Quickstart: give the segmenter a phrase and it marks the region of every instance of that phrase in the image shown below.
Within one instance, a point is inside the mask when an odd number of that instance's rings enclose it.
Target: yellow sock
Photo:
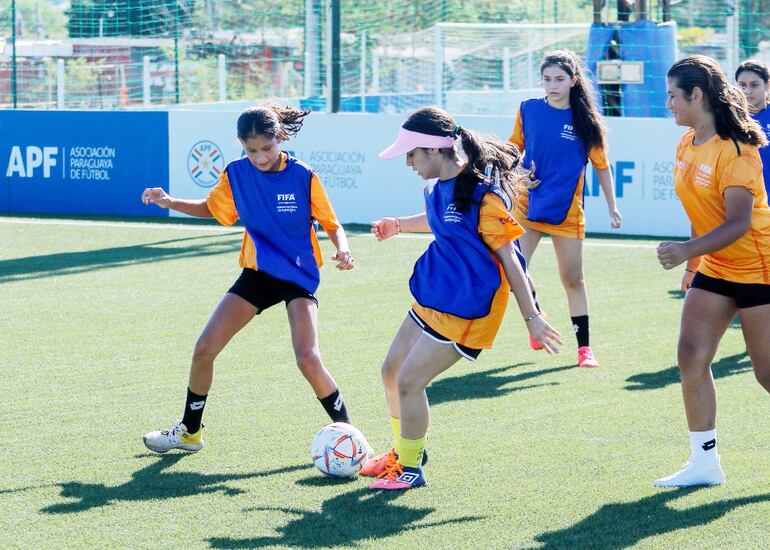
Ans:
[[[393,436],[394,446],[395,450],[398,455],[398,448],[400,436],[400,418],[390,417],[390,422]]]
[[[399,437],[398,452],[399,457],[398,461],[402,466],[415,468],[420,466],[424,450],[426,444],[427,436],[424,436],[418,439],[407,439],[402,436]]]

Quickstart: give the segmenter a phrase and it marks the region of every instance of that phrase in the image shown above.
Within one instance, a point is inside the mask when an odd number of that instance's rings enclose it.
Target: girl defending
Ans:
[[[668,104],[677,125],[689,127],[677,146],[674,174],[675,190],[691,223],[692,239],[685,242],[662,242],[656,253],[663,269],[671,269],[685,263],[682,285],[687,290],[683,307],[677,353],[691,449],[690,459],[681,471],[653,482],[658,486],[716,485],[725,481],[720,463],[715,428],[716,406],[715,386],[710,367],[720,340],[737,313],[756,378],[766,390],[770,391],[770,237],[770,210],[762,178],[762,166],[757,148],[766,145],[767,140],[756,122],[748,114],[746,100],[738,89],[729,85],[723,72],[715,61],[705,56],[692,56],[676,62],[667,74]]]
[[[383,218],[372,223],[372,231],[380,241],[404,232],[433,232],[435,239],[416,264],[409,285],[416,301],[402,323],[391,345],[381,371],[396,448],[368,461],[360,473],[380,478],[369,487],[373,489],[402,490],[425,485],[422,462],[429,420],[429,407],[425,389],[432,380],[463,357],[475,361],[483,348],[490,348],[501,323],[510,291],[514,294],[531,337],[550,353],[556,352],[559,335],[542,317],[535,307],[515,241],[524,231],[510,215],[511,199],[517,184],[514,172],[519,160],[518,150],[508,143],[485,140],[472,131],[460,128],[448,113],[431,107],[418,110],[407,119],[400,130],[396,142],[379,155],[387,160],[406,154],[406,163],[428,182],[424,192],[426,212],[412,216]]]
[[[528,265],[544,233],[551,235],[562,283],[566,291],[570,314],[578,346],[578,365],[582,367],[599,367],[590,346],[588,301],[582,266],[582,245],[585,234],[583,199],[585,167],[589,159],[595,169],[608,206],[611,228],[619,228],[621,216],[616,206],[613,181],[605,151],[605,130],[593,101],[593,91],[582,67],[571,52],[565,50],[548,53],[541,64],[541,75],[546,97],[524,101],[520,107],[510,140],[524,153],[528,168],[534,168],[538,187],[522,190],[513,213],[516,219],[527,230],[519,241]],[[541,349],[535,341],[529,341],[533,349]]]
[[[219,303],[197,341],[194,349],[183,417],[166,430],[150,432],[144,436],[144,443],[151,450],[161,453],[176,448],[195,452],[203,447],[202,416],[212,382],[214,360],[234,335],[264,310],[283,301],[286,306],[297,365],[332,421],[349,422],[347,410],[334,380],[321,360],[317,334],[317,301],[315,293],[319,283],[319,268],[322,262],[313,224],[317,219],[338,251],[331,257],[339,270],[350,270],[354,265],[344,230],[338,221],[319,179],[309,166],[280,150],[279,145],[299,131],[308,112],[271,104],[247,109],[237,119],[237,134],[246,156],[227,165],[218,182],[206,199],[186,200],[170,197],[162,188],[150,188],[143,191],[142,201],[197,217],[212,218],[229,227],[240,219],[245,227],[240,256],[241,275]]]

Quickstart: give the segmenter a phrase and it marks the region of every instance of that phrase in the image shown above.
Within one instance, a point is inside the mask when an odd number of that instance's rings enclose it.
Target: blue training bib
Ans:
[[[312,168],[293,157],[288,157],[286,168],[278,172],[262,172],[251,163],[247,157],[231,162],[226,169],[239,218],[244,224],[255,245],[257,253],[257,269],[277,278],[295,283],[310,293],[316,293],[320,280],[320,273],[313,249],[311,238],[312,219],[311,214],[310,191]]]

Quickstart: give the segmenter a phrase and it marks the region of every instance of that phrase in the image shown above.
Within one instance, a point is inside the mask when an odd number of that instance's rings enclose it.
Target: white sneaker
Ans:
[[[146,447],[155,452],[164,453],[172,449],[180,449],[195,452],[203,448],[202,427],[194,434],[189,434],[186,427],[181,420],[176,420],[170,429],[166,430],[149,432],[143,436],[143,440]]]
[[[682,487],[704,485],[719,485],[725,482],[725,476],[717,457],[717,463],[707,465],[695,463],[689,460],[683,465],[683,469],[669,476],[658,479],[653,482],[654,486],[663,487]]]

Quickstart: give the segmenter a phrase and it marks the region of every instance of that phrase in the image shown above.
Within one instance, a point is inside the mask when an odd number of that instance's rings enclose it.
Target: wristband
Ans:
[[[695,274],[697,272],[692,270],[691,270],[687,268],[685,268],[685,271],[689,273]]]
[[[524,319],[525,322],[528,322],[536,318],[541,315],[541,312],[539,311],[537,312],[531,316]]]
[[[400,222],[399,217],[395,217],[395,220],[397,228],[397,234],[400,234],[401,231],[400,226]]]

